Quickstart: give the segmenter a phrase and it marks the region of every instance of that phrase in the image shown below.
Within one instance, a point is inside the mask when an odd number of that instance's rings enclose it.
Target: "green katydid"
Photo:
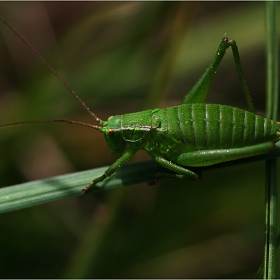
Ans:
[[[102,132],[113,154],[120,156],[101,176],[96,178],[82,191],[86,193],[96,184],[111,176],[137,152],[142,149],[146,151],[154,160],[164,167],[174,172],[174,174],[161,174],[162,177],[166,176],[184,179],[197,180],[200,174],[188,168],[201,167],[266,153],[274,147],[274,143],[278,141],[280,136],[280,123],[254,114],[254,108],[241,66],[240,58],[235,41],[223,37],[212,61],[204,74],[186,96],[182,104],[162,109],[158,108],[139,112],[109,117],[107,121],[103,121],[96,116],[73,90],[29,43],[2,19],[7,26],[14,31],[36,55],[54,74],[66,87],[91,115],[99,125],[94,125],[72,120],[65,119],[28,121],[2,125],[0,128],[4,128],[23,124],[49,122],[65,122],[71,124],[77,124],[93,128]],[[249,111],[225,105],[211,104],[204,104],[214,75],[226,51],[230,46],[232,49],[235,62],[245,95]]]

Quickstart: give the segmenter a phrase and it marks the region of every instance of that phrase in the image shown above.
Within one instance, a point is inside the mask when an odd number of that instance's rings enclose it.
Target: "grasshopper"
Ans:
[[[135,154],[141,149],[146,151],[152,159],[164,167],[174,172],[174,174],[161,174],[157,177],[171,177],[183,179],[196,180],[200,177],[200,173],[189,168],[207,166],[266,153],[272,149],[280,136],[280,123],[254,114],[254,108],[243,72],[236,42],[224,36],[220,43],[213,59],[206,71],[185,97],[181,105],[174,106],[161,109],[157,108],[134,113],[112,116],[105,121],[97,117],[88,107],[85,103],[63,79],[25,39],[5,21],[1,19],[35,54],[53,73],[75,97],[95,120],[97,125],[67,119],[26,121],[1,125],[0,129],[24,124],[48,122],[62,122],[86,126],[102,132],[108,145],[112,150],[111,154],[119,156],[117,160],[100,176],[96,178],[86,187],[82,190],[82,194],[87,192],[98,183],[111,176]],[[245,96],[249,111],[244,110],[230,106],[215,104],[204,104],[214,75],[226,51],[231,46],[237,70]]]

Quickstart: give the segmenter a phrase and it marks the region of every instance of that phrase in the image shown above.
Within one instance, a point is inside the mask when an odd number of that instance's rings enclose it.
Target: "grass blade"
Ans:
[[[277,223],[277,219],[276,215],[277,209],[277,159],[273,159],[266,162],[266,220],[265,243],[264,271],[263,278],[266,279],[273,279],[277,276],[275,274],[276,264],[276,255]],[[267,113],[267,117],[276,120],[278,113],[278,49],[277,16],[276,11],[278,2],[267,2],[266,7],[266,20],[267,42]]]
[[[77,196],[81,195],[82,189],[90,183],[92,179],[103,174],[108,167],[103,167],[95,169],[58,176],[43,180],[36,181],[5,187],[0,189],[0,213],[10,212],[16,210],[22,209],[73,196]],[[123,186],[127,186],[138,183],[153,181],[154,179],[154,175],[158,172],[172,172],[163,168],[153,161],[143,161],[138,163],[127,164],[121,168],[109,178],[97,184],[96,187],[91,190],[91,192],[104,191]],[[279,141],[276,145],[276,149],[270,153],[253,157],[227,162],[226,162],[212,166],[201,168],[202,171],[242,164],[263,160],[270,160],[279,156],[280,156],[280,145]]]
[[[103,174],[108,167],[103,167],[96,169],[53,177],[48,179],[30,182],[0,189],[0,213],[8,212],[26,208],[69,197],[81,195],[82,189],[92,181],[92,179]],[[107,190],[122,186],[125,186],[137,183],[150,181],[154,179],[154,174],[159,171],[159,166],[151,161],[146,161],[127,165],[119,170],[107,180],[99,183],[91,190],[94,192]]]

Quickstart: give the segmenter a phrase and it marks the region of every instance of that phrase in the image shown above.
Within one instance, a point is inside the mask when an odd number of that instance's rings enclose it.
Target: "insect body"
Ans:
[[[107,142],[114,154],[121,155],[119,159],[109,168],[105,174],[92,182],[96,183],[111,175],[111,173],[116,167],[124,163],[140,149],[147,151],[150,156],[161,165],[175,172],[174,177],[197,180],[200,175],[182,166],[197,167],[206,166],[228,161],[260,154],[267,152],[273,148],[273,143],[279,140],[280,128],[278,123],[271,120],[241,109],[224,105],[195,103],[193,104],[186,104],[160,109],[148,110],[141,112],[111,117],[108,121],[100,121],[100,125],[99,130],[104,133]],[[128,150],[124,154],[124,150],[127,143],[129,144]]]
[[[207,166],[223,162],[266,153],[274,147],[274,143],[278,141],[280,136],[280,124],[276,122],[253,113],[254,109],[241,66],[238,50],[235,41],[230,40],[226,37],[222,38],[221,42],[211,63],[204,74],[187,95],[181,105],[161,109],[157,108],[140,112],[109,117],[107,121],[100,120],[86,105],[81,99],[57,73],[27,41],[2,19],[5,24],[23,40],[39,58],[58,78],[94,118],[100,125],[94,125],[66,119],[58,120],[44,120],[21,122],[0,126],[2,128],[29,123],[52,122],[63,122],[91,127],[103,133],[113,155],[120,156],[101,176],[94,179],[90,185],[83,189],[83,193],[87,192],[97,183],[109,177],[138,151],[143,149],[157,162],[164,167],[174,172],[174,175],[161,174],[164,176],[195,180],[199,178],[199,174],[187,168]],[[214,75],[228,47],[232,48],[235,62],[250,112],[229,106],[204,103]]]

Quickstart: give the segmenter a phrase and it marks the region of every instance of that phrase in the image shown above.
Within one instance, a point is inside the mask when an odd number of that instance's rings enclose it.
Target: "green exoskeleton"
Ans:
[[[133,113],[109,117],[107,121],[100,120],[86,105],[80,98],[57,73],[26,40],[4,21],[2,20],[10,28],[14,31],[51,70],[94,118],[98,122],[98,126],[71,120],[44,120],[21,122],[0,126],[2,128],[27,123],[54,122],[64,122],[91,127],[103,133],[113,155],[120,156],[101,176],[94,179],[90,185],[83,189],[84,194],[99,182],[109,177],[132,157],[139,150],[144,150],[157,162],[164,167],[174,172],[174,175],[160,174],[164,176],[194,180],[199,179],[199,174],[189,169],[189,167],[201,167],[266,153],[274,147],[274,143],[278,141],[280,136],[280,123],[254,114],[254,109],[241,66],[238,50],[235,41],[223,37],[212,61],[204,74],[186,96],[181,105],[161,109],[159,108]],[[214,75],[226,51],[231,46],[235,62],[248,105],[249,111],[229,106],[204,103]]]

